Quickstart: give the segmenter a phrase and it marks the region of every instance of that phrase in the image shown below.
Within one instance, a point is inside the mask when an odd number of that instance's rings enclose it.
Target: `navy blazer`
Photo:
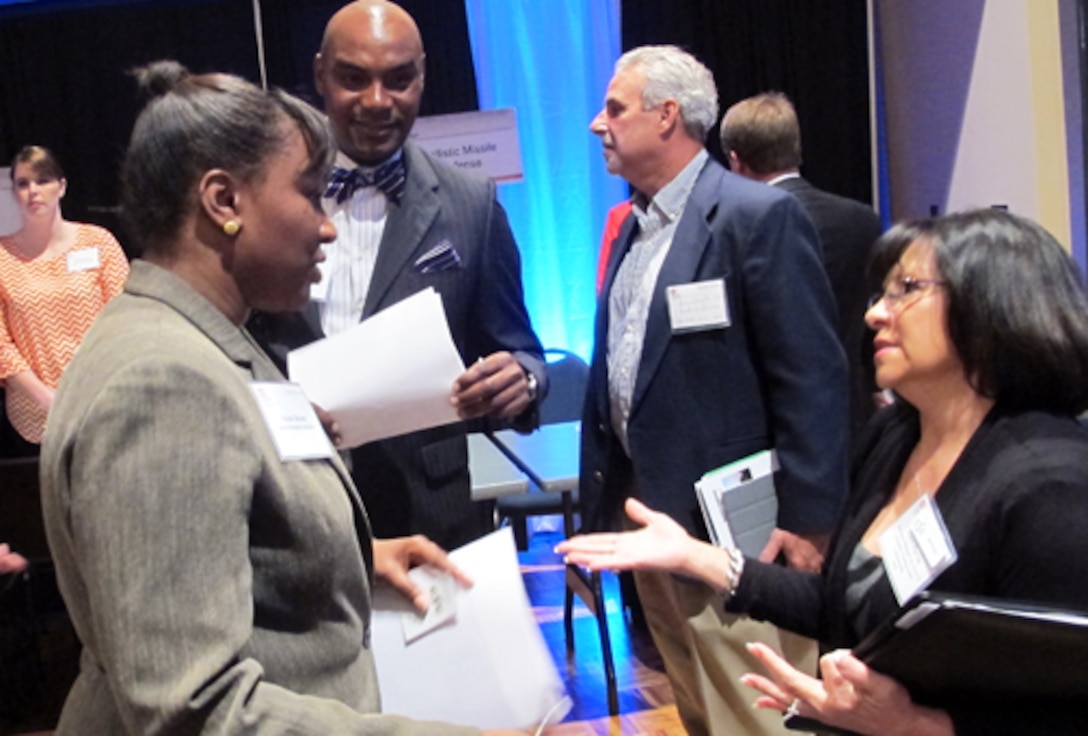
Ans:
[[[523,297],[520,256],[503,209],[496,199],[495,184],[437,161],[410,141],[403,148],[407,179],[404,197],[399,204],[391,203],[363,313],[363,319],[429,286],[441,295],[453,340],[466,364],[496,351],[510,351],[522,366],[536,375],[542,396],[548,387],[541,344],[533,331]],[[446,548],[458,546],[493,529],[490,506],[471,502],[465,423],[456,423],[364,445],[352,452],[353,476],[370,512],[376,537],[424,533]],[[264,348],[283,366],[287,352],[324,336],[316,303],[310,303],[298,314],[256,315],[249,328]],[[424,271],[418,260],[431,249],[445,242],[457,253],[458,259],[446,261],[444,268]],[[533,429],[536,411],[530,411],[514,424],[519,429]]]
[[[835,333],[834,301],[821,262],[814,227],[796,200],[781,191],[742,179],[710,160],[696,181],[655,286],[628,424],[630,460],[610,427],[607,367],[608,306],[613,280],[635,234],[636,220],[630,215],[613,245],[596,317],[596,346],[584,416],[581,490],[587,527],[608,528],[614,524],[622,500],[636,488],[639,499],[673,517],[695,535],[707,538],[692,485],[707,471],[763,449],[777,448],[782,472],[777,479],[780,527],[796,533],[824,533],[833,527],[845,492],[848,424],[847,371],[845,357]],[[731,325],[724,328],[684,334],[671,334],[665,291],[667,286],[724,278]]]
[[[856,435],[875,410],[871,395],[876,390],[871,341],[871,334],[867,340],[864,316],[871,285],[867,283],[867,270],[873,246],[884,228],[879,217],[867,204],[820,190],[801,177],[783,179],[775,185],[789,192],[799,200],[816,227],[821,244],[824,263],[837,304],[837,329],[846,353],[851,375],[852,429]]]
[[[864,327],[865,302],[869,295],[866,288],[866,271],[873,245],[882,233],[882,225],[879,217],[867,204],[818,189],[802,177],[781,180],[776,186],[789,192],[798,199],[816,227],[820,241],[825,265],[838,308],[837,325],[843,345],[848,345],[848,359],[852,362],[860,353],[860,337]]]

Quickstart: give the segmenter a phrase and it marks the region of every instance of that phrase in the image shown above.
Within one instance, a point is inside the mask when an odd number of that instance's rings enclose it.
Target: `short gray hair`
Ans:
[[[676,100],[685,129],[692,138],[703,143],[717,119],[719,106],[717,91],[713,76],[709,69],[690,54],[675,46],[669,45],[640,46],[623,54],[615,64],[615,73],[633,67],[643,75],[645,82],[642,93],[643,110],[649,110],[670,98]]]

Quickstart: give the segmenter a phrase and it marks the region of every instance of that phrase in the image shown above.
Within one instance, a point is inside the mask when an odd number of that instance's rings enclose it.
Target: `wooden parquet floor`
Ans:
[[[579,601],[575,605],[575,644],[573,656],[568,659],[563,623],[564,565],[551,549],[562,538],[559,533],[539,532],[532,536],[529,551],[520,554],[522,575],[539,624],[574,705],[562,724],[548,730],[548,735],[569,736],[626,734],[681,735],[685,733],[676,712],[673,694],[665,675],[662,663],[647,631],[630,620],[623,608],[618,578],[609,574],[602,579],[619,696],[620,716],[608,717],[604,668],[596,619]]]

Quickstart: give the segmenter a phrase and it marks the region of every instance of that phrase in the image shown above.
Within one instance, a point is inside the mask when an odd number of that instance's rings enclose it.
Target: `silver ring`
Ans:
[[[795,697],[790,704],[785,713],[785,717],[791,717],[798,716],[801,705],[801,700],[799,697]]]

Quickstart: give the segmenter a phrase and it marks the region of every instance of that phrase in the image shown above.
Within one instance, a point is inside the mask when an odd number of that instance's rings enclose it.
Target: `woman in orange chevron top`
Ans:
[[[83,336],[107,301],[120,292],[128,271],[128,262],[117,240],[103,227],[64,220],[59,206],[68,185],[60,165],[51,151],[41,146],[26,146],[16,154],[11,168],[12,190],[24,221],[20,230],[0,238],[0,379],[4,383],[6,410],[11,424],[26,441],[39,445],[56,385]]]

